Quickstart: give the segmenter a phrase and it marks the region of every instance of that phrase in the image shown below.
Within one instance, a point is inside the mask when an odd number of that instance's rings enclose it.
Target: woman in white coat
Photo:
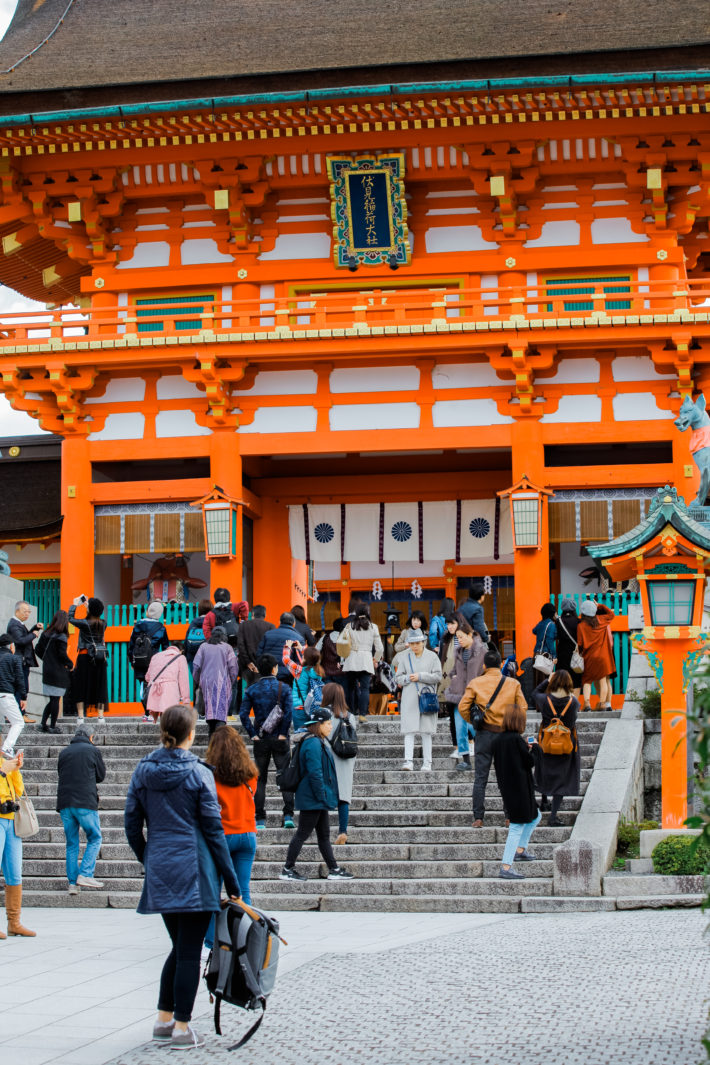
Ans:
[[[423,760],[422,771],[427,772],[432,770],[433,737],[437,729],[438,713],[422,714],[419,709],[419,695],[424,686],[436,687],[442,679],[442,669],[438,655],[426,647],[426,638],[422,630],[410,630],[408,637],[408,650],[401,654],[396,673],[397,684],[402,688],[400,715],[400,728],[404,738],[405,759],[402,769],[412,772],[415,733],[421,735]]]
[[[371,621],[368,606],[364,603],[357,603],[354,620],[346,625],[342,635],[349,638],[351,650],[344,659],[343,670],[347,684],[348,699],[351,712],[358,715],[361,721],[369,714],[369,704],[370,684],[374,671],[374,664],[383,657],[384,649],[379,630]]]
[[[321,698],[321,706],[331,711],[333,715],[333,727],[327,742],[331,745],[336,772],[338,787],[338,828],[339,832],[334,845],[344,845],[347,841],[347,834],[350,804],[352,800],[353,782],[356,757],[343,758],[336,753],[338,735],[345,723],[357,732],[357,717],[349,711],[342,685],[335,683],[328,683],[323,688]]]

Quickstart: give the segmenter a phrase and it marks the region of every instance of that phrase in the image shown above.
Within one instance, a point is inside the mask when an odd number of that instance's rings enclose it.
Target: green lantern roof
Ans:
[[[695,545],[710,552],[710,507],[688,507],[683,498],[678,496],[676,488],[668,485],[658,489],[651,502],[647,516],[636,526],[621,536],[609,542],[591,545],[586,550],[599,566],[601,560],[624,555],[638,549],[659,533],[665,526],[670,525]]]

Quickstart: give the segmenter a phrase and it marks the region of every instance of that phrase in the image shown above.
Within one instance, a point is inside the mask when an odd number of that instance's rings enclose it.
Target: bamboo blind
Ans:
[[[620,499],[613,501],[613,533],[615,538],[624,534],[640,523],[642,513],[641,506],[642,501],[638,499],[632,500],[626,500]]]
[[[184,518],[184,551],[199,551],[205,549],[204,538],[203,520],[201,510],[197,510],[194,512],[186,512]]]
[[[550,501],[548,507],[549,539],[551,543],[577,542],[576,528],[575,505],[574,501],[564,501],[558,502]]]
[[[154,552],[178,552],[180,548],[180,513],[163,513],[159,512],[154,515]]]
[[[150,541],[150,514],[126,514],[125,519],[125,542],[124,547],[126,553],[150,552],[151,548]]]
[[[581,541],[609,541],[608,503],[604,500],[592,500],[580,502],[580,513]]]
[[[95,553],[100,555],[107,554],[118,554],[121,550],[120,540],[121,532],[121,515],[97,515],[95,519]]]

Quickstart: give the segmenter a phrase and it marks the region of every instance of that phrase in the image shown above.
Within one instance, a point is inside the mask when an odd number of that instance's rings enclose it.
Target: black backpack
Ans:
[[[341,759],[348,759],[355,758],[358,753],[358,741],[356,728],[346,718],[338,718],[334,732],[330,740],[331,748],[334,754]]]
[[[155,650],[150,634],[146,629],[140,629],[137,634],[134,642],[132,654],[132,665],[136,674],[143,676],[146,674]]]
[[[278,921],[240,900],[229,900],[217,915],[215,923],[214,944],[206,964],[204,977],[211,999],[215,1003],[214,1020],[216,1034],[221,1035],[220,1015],[222,1001],[252,1011],[261,1007],[261,1014],[257,1020],[237,1043],[227,1048],[231,1051],[240,1048],[251,1038],[263,1021],[267,998],[274,987],[278,964],[279,942],[286,942],[280,937]]]
[[[300,751],[302,740],[294,741],[294,747],[288,764],[276,773],[276,781],[277,785],[282,792],[295,792],[302,778],[302,771],[300,763]]]
[[[215,605],[214,610],[216,625],[223,627],[227,636],[227,640],[232,646],[236,646],[238,630],[238,623],[231,607],[232,606]]]

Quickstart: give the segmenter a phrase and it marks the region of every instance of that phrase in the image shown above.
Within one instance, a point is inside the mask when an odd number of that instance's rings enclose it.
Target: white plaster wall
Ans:
[[[557,410],[546,414],[541,418],[541,423],[556,423],[567,422],[581,424],[588,422],[600,422],[602,415],[602,403],[600,397],[591,395],[568,395],[560,398]]]
[[[195,265],[213,263],[233,263],[233,257],[220,251],[216,241],[210,238],[184,240],[180,247],[181,261],[182,265]]]
[[[672,412],[663,410],[658,407],[654,394],[650,392],[646,393],[621,393],[615,396],[612,401],[615,421],[635,421],[666,420],[673,419],[674,415]]]
[[[507,415],[500,414],[496,402],[492,399],[463,399],[465,400],[436,401],[432,407],[433,427],[473,426],[488,426],[513,423],[513,418]]]
[[[330,429],[334,431],[388,429],[411,429],[418,428],[420,419],[420,410],[418,404],[411,403],[375,404],[350,404],[334,405],[330,411]]]
[[[501,385],[501,382],[492,366],[487,362],[479,363],[453,364],[437,364],[432,373],[432,384],[434,389],[467,388],[475,388]]]
[[[12,569],[12,565],[27,564],[38,565],[56,563],[60,563],[60,543],[52,543],[43,550],[40,544],[28,544],[24,546],[13,543],[0,544],[0,549],[4,550],[9,556],[8,563]]]
[[[614,218],[603,218],[594,220],[591,224],[591,235],[593,244],[622,244],[648,242],[650,238],[646,234],[635,232],[632,228],[630,220],[624,216]]]
[[[117,269],[126,269],[160,267],[165,267],[169,266],[170,250],[170,244],[166,242],[143,242],[136,244],[132,257],[117,264]]]
[[[238,395],[268,396],[277,395],[308,395],[316,393],[318,381],[316,372],[311,370],[299,370],[297,371],[268,371],[258,372],[251,388],[238,390]]]
[[[157,438],[176,437],[190,437],[210,435],[212,431],[208,427],[199,425],[196,420],[195,413],[189,409],[175,410],[159,411],[155,417],[155,430]]]
[[[563,595],[570,595],[595,592],[599,589],[595,581],[585,587],[584,582],[579,575],[580,571],[589,567],[593,563],[589,557],[581,557],[579,543],[564,543],[560,545],[560,588]]]
[[[282,234],[277,237],[273,249],[259,255],[259,260],[266,261],[329,258],[331,253],[331,239],[328,234],[320,233],[302,233],[298,234]]]
[[[426,252],[431,253],[440,253],[496,249],[500,246],[496,242],[488,241],[483,237],[481,227],[474,225],[468,226],[455,226],[433,227],[427,230],[425,234]]]
[[[205,393],[199,389],[195,383],[189,381],[180,374],[163,376],[157,382],[156,388],[157,398],[160,400],[167,400],[195,398],[204,398]]]
[[[558,364],[554,375],[550,377],[539,377],[540,384],[554,383],[559,384],[578,384],[597,383],[600,378],[600,367],[598,361],[593,358],[585,358],[573,359],[561,359]]]
[[[292,433],[311,432],[315,431],[317,423],[317,410],[311,406],[297,407],[282,406],[284,407],[262,407],[257,409],[253,420],[251,424],[240,426],[237,431],[242,434],[259,433]]]
[[[539,237],[526,241],[524,246],[529,248],[573,246],[580,244],[580,223],[573,219],[557,220],[544,223]]]
[[[333,370],[330,376],[330,393],[383,392],[393,392],[418,390],[420,383],[420,373],[418,368],[414,366],[397,367],[386,367],[346,368]]]
[[[136,378],[118,378],[108,381],[105,390],[102,395],[95,397],[90,397],[85,400],[87,404],[128,402],[135,401],[141,402],[145,396],[146,385],[144,379],[135,377]]]
[[[145,418],[143,412],[134,412],[108,414],[103,430],[89,434],[88,440],[117,440],[142,439],[144,434]]]
[[[618,356],[612,360],[612,375],[615,382],[634,382],[660,379],[675,380],[675,374],[662,374],[658,372],[650,356]]]
[[[381,565],[376,561],[368,562],[351,562],[350,567],[351,580],[379,580],[383,583],[384,598],[388,595],[387,582],[393,577],[411,580],[422,577],[443,577],[444,560],[433,560],[421,564],[413,562],[388,562]],[[395,598],[401,598],[401,593],[395,592]]]

